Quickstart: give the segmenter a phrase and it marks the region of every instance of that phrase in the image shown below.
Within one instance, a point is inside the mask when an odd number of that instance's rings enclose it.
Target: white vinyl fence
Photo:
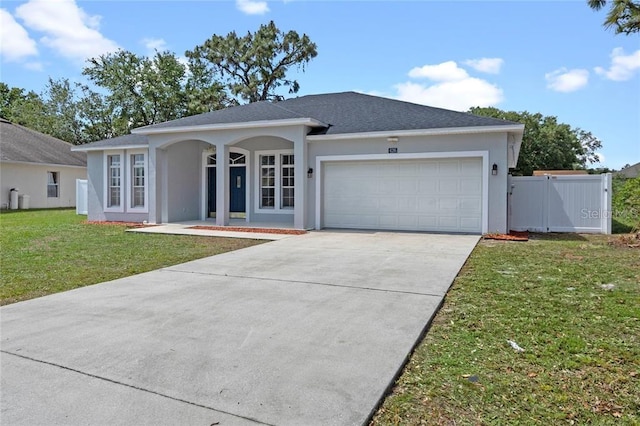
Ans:
[[[81,179],[76,179],[76,215],[88,215],[88,181]]]
[[[611,174],[599,175],[552,175],[519,177],[509,176],[509,229],[517,231],[597,233],[611,234]]]

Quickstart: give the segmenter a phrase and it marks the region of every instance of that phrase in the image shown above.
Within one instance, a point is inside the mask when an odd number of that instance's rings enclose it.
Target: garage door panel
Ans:
[[[398,179],[397,185],[397,189],[396,193],[404,195],[407,194],[416,194],[418,187],[419,182],[414,178],[403,177]]]
[[[423,162],[419,162],[419,175],[422,176],[433,176],[437,177],[439,174],[439,170],[438,163],[436,162],[431,162],[427,163]]]
[[[481,193],[482,183],[481,179],[477,178],[461,178],[460,181],[460,189],[462,193]]]
[[[459,179],[453,178],[448,179],[439,179],[438,184],[438,193],[443,194],[459,194],[460,184]]]
[[[455,198],[451,198],[443,197],[438,199],[438,210],[447,212],[453,210],[457,210],[459,205],[459,199]]]
[[[460,209],[469,212],[478,214],[481,213],[481,200],[473,198],[460,198],[459,203]]]
[[[399,216],[398,217],[398,226],[402,228],[403,229],[417,229],[418,225],[418,217],[414,215],[408,216],[410,215],[401,215]]]
[[[388,229],[456,232],[482,232],[482,158],[447,158],[439,159],[330,162],[323,165],[322,219],[324,227],[376,229]]]
[[[444,216],[444,215],[438,217],[438,225],[440,228],[453,229],[454,229],[458,228],[458,217],[452,216]]]
[[[482,162],[476,160],[478,159],[471,158],[467,159],[460,159],[461,169],[461,176],[481,176],[482,170]]]
[[[380,215],[378,224],[380,228],[394,229],[398,228],[398,216],[396,215]]]
[[[481,225],[479,218],[475,217],[461,217],[460,220],[460,227],[464,229],[473,230],[478,228],[482,226]]]
[[[391,181],[387,179],[376,179],[377,184],[376,187],[376,193],[383,194],[392,194],[397,192],[398,188],[398,183],[395,181]]]
[[[460,169],[460,160],[440,160],[438,163],[439,166],[438,171],[438,176],[458,176]]]
[[[436,192],[438,182],[437,179],[432,179],[426,180],[425,178],[421,178],[418,180],[417,189],[417,193],[420,194],[432,194]]]

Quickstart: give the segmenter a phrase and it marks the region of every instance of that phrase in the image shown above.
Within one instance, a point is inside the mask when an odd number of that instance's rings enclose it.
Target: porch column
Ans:
[[[302,127],[298,136],[294,141],[294,228],[299,229],[306,229],[307,193],[308,180],[307,175],[307,170],[309,166],[307,162],[307,157],[306,128]]]
[[[150,146],[148,153],[149,157],[148,168],[148,185],[147,189],[149,193],[148,195],[149,209],[148,208],[149,223],[155,224],[162,223],[162,210],[161,203],[162,197],[161,193],[162,191],[161,176],[167,172],[162,173],[162,164],[164,156],[164,151]]]
[[[227,226],[229,223],[229,207],[228,202],[230,198],[229,193],[229,147],[223,143],[216,143],[216,225],[221,226]]]

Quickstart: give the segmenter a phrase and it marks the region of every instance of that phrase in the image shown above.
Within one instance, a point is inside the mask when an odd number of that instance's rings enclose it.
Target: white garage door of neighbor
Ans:
[[[439,159],[352,161],[325,162],[323,173],[323,226],[330,228],[337,228],[463,232],[481,233],[482,229],[482,158],[443,158]]]

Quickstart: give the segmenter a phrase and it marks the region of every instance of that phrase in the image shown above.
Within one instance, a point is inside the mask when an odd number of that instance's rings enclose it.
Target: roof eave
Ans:
[[[313,141],[353,139],[383,137],[388,137],[392,136],[396,137],[419,136],[472,134],[491,133],[508,132],[522,135],[524,128],[523,124],[484,126],[444,128],[405,130],[390,130],[371,132],[345,133],[329,135],[308,135],[306,140]]]
[[[248,122],[223,123],[191,126],[180,126],[160,128],[155,129],[142,127],[132,130],[133,134],[149,135],[175,133],[196,132],[207,131],[230,130],[253,128],[292,126],[304,125],[312,127],[328,127],[328,125],[312,118],[300,118],[296,119],[272,120],[264,120]]]
[[[119,145],[112,146],[108,145],[94,146],[96,147],[88,146],[76,146],[70,149],[71,151],[84,152],[96,151],[115,150],[120,150],[143,149],[148,149],[148,144],[131,144],[129,145],[123,145],[117,146]]]
[[[86,168],[86,165],[76,165],[72,164],[54,163],[38,162],[26,161],[14,160],[0,159],[0,162],[5,163],[13,164],[30,165],[40,166],[55,167],[60,167],[81,168]]]

